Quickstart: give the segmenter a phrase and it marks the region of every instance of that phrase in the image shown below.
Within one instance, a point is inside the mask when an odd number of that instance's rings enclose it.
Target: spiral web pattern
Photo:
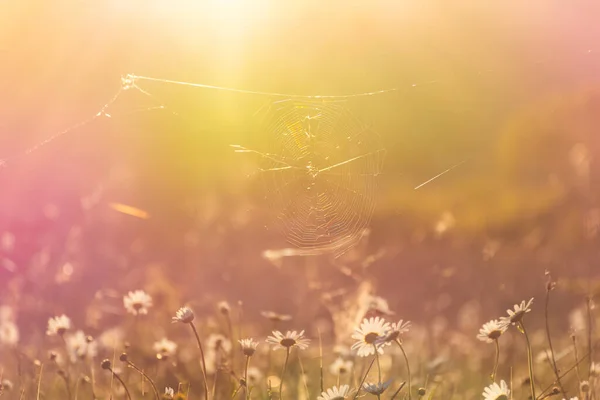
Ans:
[[[267,196],[290,244],[303,250],[303,254],[318,254],[331,251],[339,256],[358,242],[370,222],[375,206],[377,180],[383,166],[385,150],[381,145],[378,134],[361,124],[341,103],[297,101],[288,100],[273,104],[269,112],[268,132],[270,136],[270,150],[266,153],[257,153],[261,155],[261,169],[267,191]]]

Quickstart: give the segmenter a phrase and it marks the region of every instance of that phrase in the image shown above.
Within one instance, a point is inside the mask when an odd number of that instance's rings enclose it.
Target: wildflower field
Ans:
[[[600,291],[600,163],[600,8],[593,0],[551,1],[334,0],[26,1],[0,0],[0,400],[346,400],[364,398],[398,400],[600,400],[600,315],[595,305]]]

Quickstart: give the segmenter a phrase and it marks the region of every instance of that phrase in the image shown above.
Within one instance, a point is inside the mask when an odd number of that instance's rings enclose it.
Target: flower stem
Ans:
[[[576,338],[575,335],[572,335],[572,340],[574,352],[575,361],[576,371],[579,383],[582,379],[581,377],[579,365],[580,363],[578,355],[578,351]]]
[[[368,374],[374,363],[376,359],[377,358],[373,358],[362,378],[357,390],[355,394],[354,395],[353,400],[356,400],[365,381]]]
[[[190,325],[196,338],[199,349],[201,354],[202,368],[202,372],[204,383],[205,399],[208,400],[209,398],[208,383],[206,373],[206,366],[205,357],[202,345],[201,344],[200,338],[196,328],[193,322],[189,322]]]
[[[592,303],[593,301],[591,295],[586,298],[587,320],[587,324],[588,332],[587,330],[588,350],[589,354],[588,363],[588,380],[592,373],[593,364],[594,350],[592,343],[593,330],[592,307]]]
[[[145,379],[149,381],[152,387],[155,394],[157,400],[160,400],[160,396],[154,382],[153,381],[144,371],[140,369],[134,364],[130,361],[127,361],[127,364],[132,368],[142,375]]]
[[[493,370],[491,376],[491,381],[495,383],[495,379],[499,362],[499,353],[500,355],[499,343],[498,339],[494,339],[495,349],[495,360]]]
[[[112,368],[110,369],[109,369],[113,376],[120,382],[124,389],[129,400],[133,400],[132,399],[131,395],[125,383],[120,376],[117,373],[116,374]]]
[[[399,339],[396,339],[396,342],[400,349],[403,355],[406,365],[408,377],[408,396],[409,400],[412,398],[412,393],[411,395],[412,390],[411,383],[411,372],[408,358],[404,348],[403,347]]]
[[[378,384],[381,385],[382,381],[381,373],[381,369],[379,355],[378,350],[376,345],[375,344],[373,345],[375,352],[375,358],[377,362],[378,374]],[[379,394],[378,392],[377,395],[378,400],[380,400],[381,396],[380,392]]]
[[[519,324],[525,337],[527,346],[528,366],[529,370],[530,384],[532,399],[536,399],[535,388],[534,374],[533,367],[533,361],[532,350],[529,338],[522,320]]]
[[[393,395],[390,400],[394,400],[399,393],[402,389],[405,386],[406,382],[402,382],[398,389],[396,391]]]
[[[284,378],[287,367],[288,362],[290,353],[290,347],[286,347],[286,356],[284,364],[282,371],[281,376],[279,387],[279,396],[280,400],[283,398],[282,391]]]
[[[380,363],[378,350],[375,344],[373,346],[375,353],[375,358],[377,363],[378,371],[378,383],[381,383],[382,379],[381,374],[381,368]]]
[[[248,400],[250,399],[248,386],[248,370],[249,366],[250,356],[246,356],[246,359],[244,371],[244,380],[245,386],[244,384],[245,392],[245,396],[246,400]]]

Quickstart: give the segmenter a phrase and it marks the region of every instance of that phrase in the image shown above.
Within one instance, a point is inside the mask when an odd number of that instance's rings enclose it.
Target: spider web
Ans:
[[[286,100],[273,103],[268,112],[267,132],[270,138],[270,149],[264,153],[237,145],[233,146],[237,152],[251,152],[260,156],[260,171],[266,187],[266,196],[289,243],[301,250],[306,255],[332,252],[338,257],[356,244],[369,224],[375,208],[377,183],[382,170],[386,152],[377,133],[363,124],[340,102],[300,100]]]

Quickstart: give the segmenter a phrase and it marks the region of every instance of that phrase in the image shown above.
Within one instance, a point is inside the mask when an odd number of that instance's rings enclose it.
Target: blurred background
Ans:
[[[266,308],[310,318],[320,307],[303,309],[306,300],[340,288],[351,291],[362,281],[372,282],[375,291],[389,300],[391,309],[411,320],[441,312],[449,316],[468,300],[477,299],[483,308],[498,311],[520,299],[544,292],[543,271],[549,269],[579,295],[593,292],[598,273],[596,236],[600,221],[598,202],[600,101],[600,6],[591,1],[331,1],[220,0],[190,1],[9,1],[0,2],[0,155],[6,162],[0,173],[0,233],[1,237],[0,294],[3,302],[17,304],[42,318],[61,312],[84,319],[82,305],[112,290],[120,294],[143,286],[171,313],[186,300],[201,309],[217,300],[243,301],[250,316]],[[267,152],[273,139],[263,125],[271,98],[149,81],[136,81],[141,89],[122,90],[121,77],[129,74],[257,91],[302,94],[348,94],[395,88],[394,92],[348,100],[344,106],[363,123],[378,133],[387,158],[375,192],[376,206],[364,239],[342,257],[265,257],[265,250],[291,248],[265,200],[270,194],[261,183],[258,156],[234,153],[231,143]],[[461,165],[419,189],[413,188],[462,161]],[[89,121],[117,93],[104,115]],[[136,207],[132,212],[114,204]],[[563,291],[564,302],[574,297]]]

